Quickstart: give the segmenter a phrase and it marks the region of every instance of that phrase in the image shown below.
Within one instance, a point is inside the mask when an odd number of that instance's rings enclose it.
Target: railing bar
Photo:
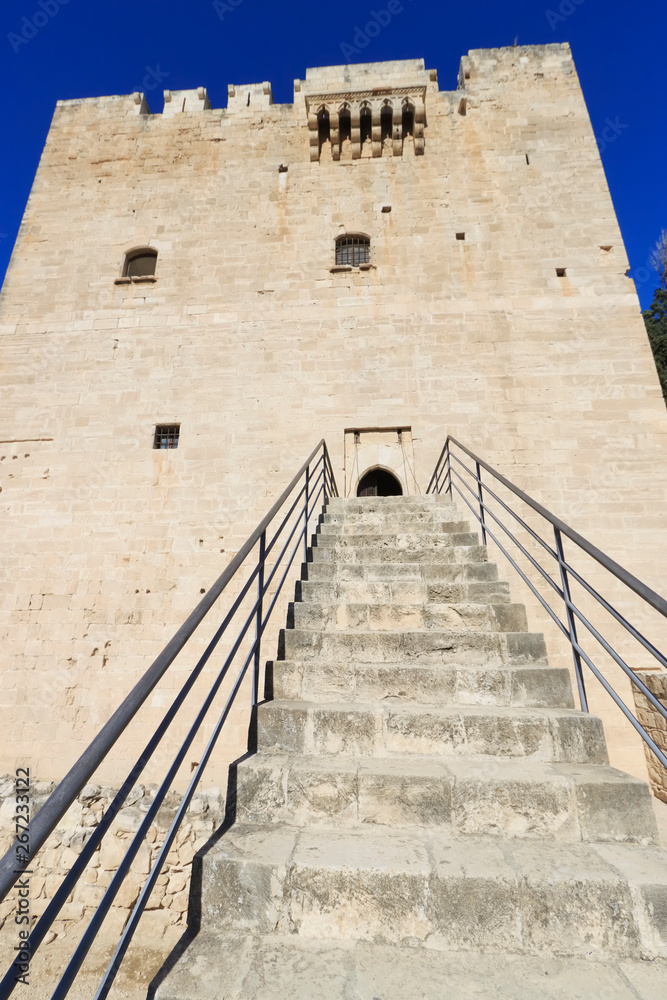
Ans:
[[[27,942],[32,956],[36,953],[43,939],[79,878],[122,806],[172,722],[200,675],[244,595],[242,592],[191,672],[118,792],[62,882],[51,901],[33,929]],[[8,985],[12,972],[12,966],[0,983],[0,990]],[[252,576],[245,588],[246,592],[252,582]]]
[[[569,632],[551,607],[540,594],[499,540],[495,536],[492,531],[487,529],[487,532],[511,564],[516,570],[538,600],[565,636],[569,639]],[[472,506],[461,492],[458,486],[454,483],[454,488],[461,497],[463,501],[469,508],[475,517],[478,517]]]
[[[587,713],[589,710],[584,677],[581,662],[581,658],[577,650],[578,639],[576,621],[573,612],[570,590],[569,577],[564,565],[564,551],[562,537],[558,529],[554,528],[554,536],[558,557],[561,578],[562,596],[566,606],[566,614],[573,658],[573,662],[581,709]]]
[[[35,954],[70,892],[122,806],[130,791],[143,771],[209,659],[256,576],[255,571],[247,582],[195,666],[147,745],[93,833],[85,845],[30,935],[31,954]],[[11,966],[0,984],[0,988],[6,985],[12,971]],[[256,611],[257,603],[253,607],[244,632]]]
[[[438,460],[435,467],[436,471],[432,476],[426,491],[427,495],[430,491],[436,476],[436,473],[439,469],[443,461],[445,455],[445,451],[447,447],[448,438],[441,452]]]
[[[526,549],[522,544],[502,522],[497,517],[494,512],[487,507],[486,510],[498,525],[522,552],[544,578],[552,587],[561,598],[563,598],[563,594],[557,584]],[[461,479],[462,483],[477,501],[477,496],[469,485],[465,481]],[[480,522],[480,519],[469,503],[468,505]],[[461,478],[455,470],[454,474]],[[458,486],[456,490],[460,493]],[[487,528],[487,535],[489,533]]]
[[[177,753],[150,806],[93,915],[50,1000],[62,1000],[66,995],[99,930],[150,827],[153,819],[160,807],[185,757],[201,726],[254,617],[254,609],[232,648],[225,662]],[[244,671],[254,652],[255,643],[253,643]],[[63,993],[61,986],[67,987]]]
[[[562,532],[589,555],[665,617],[667,617],[667,601],[591,543],[581,535],[513,484],[485,461],[479,459],[480,465],[520,499]],[[476,462],[477,456],[450,435],[448,439]]]
[[[558,558],[557,554],[543,538],[515,512],[484,482],[484,489],[524,528],[556,561]],[[465,484],[470,491],[474,496],[474,491],[465,481],[458,471],[454,469],[454,474]],[[488,513],[492,513],[491,509],[486,505],[484,505]]]
[[[580,574],[567,563],[565,563],[567,570],[580,585],[617,621],[649,652],[667,669],[667,658],[647,639],[619,612],[600,594],[580,576]]]
[[[667,757],[655,743],[627,706],[581,647],[579,643],[575,643],[577,650],[586,663],[611,697],[663,766],[667,769]]]
[[[280,534],[281,534],[286,524],[293,513],[304,494],[306,487],[305,483],[295,498],[291,507],[283,519],[280,525],[272,535],[271,542],[267,544],[266,551],[266,555],[269,555]]]
[[[293,537],[295,532],[301,526],[301,513],[295,522],[291,532],[286,541],[280,554],[276,560],[271,572],[266,581],[263,593],[265,594],[273,579],[281,563],[284,554],[289,544]],[[299,542],[304,536],[304,530],[302,526],[299,536]],[[315,503],[322,490],[322,486],[315,497]]]
[[[256,639],[240,672],[221,715],[215,727],[183,798],[147,879],[134,906],[131,916],[121,935],[119,942],[96,993],[94,1000],[102,1000],[108,995],[143,912],[171,847],[181,825],[184,816],[230,712],[247,672],[249,664],[256,654],[256,646],[260,640]]]
[[[266,625],[282,589],[286,577],[299,549],[301,541],[301,535],[300,535],[293,550],[275,594],[271,602],[263,624],[262,629]]]
[[[596,639],[605,650],[651,703],[666,720],[667,718],[667,708],[654,696],[635,672],[614,649],[585,616],[572,602],[567,602],[572,612]]]
[[[59,821],[153,690],[254,547],[262,533],[272,521],[324,444],[322,439],[269,511],[222,573],[148,669],[66,775],[30,824],[31,848],[34,856],[43,845]],[[0,861],[0,902],[4,898],[18,876],[15,870],[16,841]]]

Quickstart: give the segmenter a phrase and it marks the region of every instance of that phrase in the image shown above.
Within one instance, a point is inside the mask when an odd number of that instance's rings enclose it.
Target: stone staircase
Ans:
[[[667,854],[659,845],[648,785],[609,767],[601,722],[575,710],[568,671],[548,667],[542,636],[528,632],[524,607],[510,603],[508,588],[452,502],[436,496],[331,500],[281,642],[280,658],[267,671],[267,700],[258,710],[258,752],[236,767],[235,823],[203,858],[201,931],[157,989],[158,1000],[293,1000],[380,1000],[589,998],[663,1000],[667,989]]]

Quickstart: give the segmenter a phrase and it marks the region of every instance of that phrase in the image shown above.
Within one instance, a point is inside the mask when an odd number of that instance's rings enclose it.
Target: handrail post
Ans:
[[[305,474],[305,496],[304,519],[304,563],[307,562],[308,548],[308,528],[309,506],[310,471],[310,466],[308,465]]]
[[[266,529],[260,535],[257,609],[256,614],[255,641],[252,698],[252,712],[255,714],[258,701],[262,626],[263,613],[264,569],[266,554]]]
[[[487,538],[485,522],[485,515],[483,501],[483,493],[482,488],[480,463],[476,461],[476,475],[478,486],[478,492],[477,490],[480,510],[480,519],[482,539],[483,545],[487,546]],[[450,489],[451,487],[451,470],[450,472]]]
[[[453,499],[452,479],[451,472],[451,462],[449,438],[447,438],[445,448],[446,474],[447,487],[446,492],[450,494],[450,499]]]
[[[589,712],[580,654],[575,646],[578,642],[575,617],[573,616],[568,574],[564,562],[564,555],[561,532],[558,528],[554,527],[556,549],[560,568],[562,589],[565,603],[576,678],[581,709],[584,712]]]

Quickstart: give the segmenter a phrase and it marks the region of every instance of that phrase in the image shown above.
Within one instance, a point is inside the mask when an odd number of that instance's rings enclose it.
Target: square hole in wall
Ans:
[[[173,449],[178,447],[180,428],[180,424],[171,424],[169,425],[156,425],[155,429],[153,447],[155,449]]]
[[[466,236],[465,232],[460,232],[456,233],[456,240],[461,241],[465,241],[466,237]]]
[[[562,267],[558,267],[557,269],[556,267],[556,273],[558,277],[565,277],[566,275],[566,268]]]

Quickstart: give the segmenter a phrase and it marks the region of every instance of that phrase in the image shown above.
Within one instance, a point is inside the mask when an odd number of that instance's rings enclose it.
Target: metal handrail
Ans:
[[[254,584],[258,593],[245,620],[234,637],[231,648],[130,845],[55,990],[52,1000],[65,997],[138,851],[245,638],[255,624],[254,639],[166,837],[144,885],[96,996],[100,999],[108,993],[183,818],[236,697],[252,662],[251,731],[258,702],[261,640],[291,568],[303,544],[303,559],[307,562],[309,529],[319,517],[329,497],[339,495],[326,444],[322,439],[246,542],[35,816],[29,825],[30,864],[60,821],[218,599],[237,574],[257,545],[260,555],[234,601],[163,718],[25,943],[33,956],[59,912],[203,670]],[[0,901],[5,897],[27,866],[17,865],[17,849],[25,850],[18,839],[0,861]],[[0,998],[8,997],[16,984],[13,964],[0,983]],[[285,567],[265,613],[264,599],[285,559]],[[279,555],[265,580],[266,562],[275,547]],[[267,531],[279,514],[284,515],[267,542]],[[279,538],[293,519],[293,525],[279,545]]]
[[[565,557],[563,542],[565,536],[650,606],[667,618],[667,601],[514,484],[455,438],[448,436],[437,463],[426,493],[458,493],[480,525],[484,545],[490,537],[526,584],[562,634],[570,641],[581,709],[587,713],[588,705],[582,663],[589,668],[663,766],[667,768],[667,755],[654,741],[604,676],[580,642],[577,626],[582,626],[621,669],[662,718],[667,720],[667,707],[660,702],[621,655],[573,601],[570,586],[571,579],[577,583],[663,667],[667,669],[667,657],[634,626],[575,569]],[[497,494],[486,479],[482,482],[482,468],[553,527],[554,543],[548,542]],[[507,514],[537,542],[557,567],[560,585],[515,535],[516,526],[512,531],[489,505],[489,498],[498,503]],[[564,604],[565,622],[538,590],[502,542],[508,538]],[[474,469],[451,451],[454,446],[474,461]],[[497,529],[504,533],[502,541]]]
[[[436,470],[440,468],[446,457],[450,443],[458,447],[524,502],[575,543],[639,596],[667,618],[667,601],[560,519],[512,483],[490,465],[476,455],[452,436],[448,437],[437,464]],[[426,492],[436,492],[432,488],[436,480],[436,473],[434,472]]]

